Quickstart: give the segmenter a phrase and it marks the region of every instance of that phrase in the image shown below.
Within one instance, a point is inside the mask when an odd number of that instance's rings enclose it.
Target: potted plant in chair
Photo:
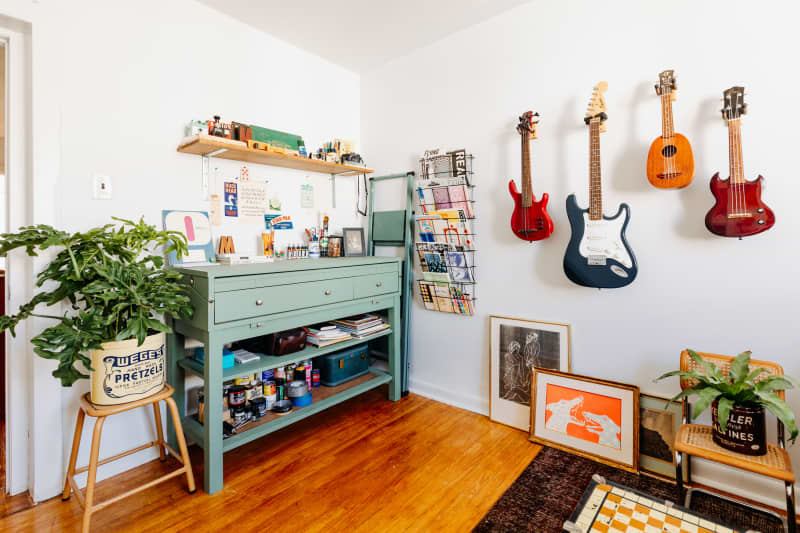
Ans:
[[[673,397],[671,401],[694,395],[698,398],[693,404],[693,419],[712,405],[712,437],[714,442],[723,448],[749,455],[763,455],[767,452],[765,427],[765,409],[773,413],[790,433],[792,443],[798,435],[794,412],[776,392],[794,387],[794,379],[784,375],[771,375],[761,378],[767,370],[763,368],[749,369],[751,351],[743,352],[734,358],[727,376],[713,363],[704,359],[693,350],[687,350],[691,358],[704,371],[692,370],[686,371],[678,370],[666,373],[655,380],[656,381],[672,376],[680,376],[682,380],[689,381],[689,386]]]
[[[160,391],[164,386],[165,334],[172,332],[163,319],[167,315],[192,315],[189,298],[177,272],[163,268],[164,259],[154,251],[161,246],[168,253],[174,250],[179,257],[187,252],[186,238],[176,232],[158,230],[141,219],[138,223],[114,218],[119,224],[109,224],[83,232],[70,234],[45,225],[22,227],[19,232],[0,235],[0,255],[4,256],[14,249],[24,247],[28,255],[35,256],[37,252],[55,248],[55,258],[37,276],[37,287],[47,286],[13,315],[0,317],[0,331],[8,329],[12,333],[19,322],[33,316],[51,319],[57,322],[32,338],[35,353],[42,357],[60,361],[52,376],[60,379],[63,386],[71,386],[76,380],[90,378],[75,365],[80,361],[91,373],[91,399],[94,404],[109,405],[138,400]],[[38,305],[54,306],[64,302],[69,305],[64,315],[46,315],[36,311]]]

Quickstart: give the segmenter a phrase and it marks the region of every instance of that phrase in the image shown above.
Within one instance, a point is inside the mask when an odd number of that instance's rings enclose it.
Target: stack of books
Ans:
[[[384,321],[380,316],[369,314],[362,314],[338,320],[332,322],[340,329],[350,334],[352,338],[359,339],[363,339],[381,332],[389,328],[389,324]]]
[[[341,329],[335,325],[327,324],[322,324],[307,328],[307,343],[319,347],[323,347],[351,339],[350,333]]]

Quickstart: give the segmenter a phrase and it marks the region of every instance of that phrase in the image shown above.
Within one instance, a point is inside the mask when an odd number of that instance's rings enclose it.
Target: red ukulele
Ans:
[[[546,210],[549,195],[545,192],[539,202],[535,201],[532,189],[530,163],[530,141],[536,138],[538,119],[534,122],[534,117],[539,117],[538,113],[528,111],[519,117],[519,123],[516,130],[521,134],[522,146],[522,194],[519,193],[513,180],[509,180],[509,191],[515,205],[511,220],[511,228],[515,235],[521,239],[528,241],[535,241],[542,240],[550,236],[553,231],[553,223]]]
[[[730,176],[728,180],[721,180],[718,172],[713,176],[710,183],[711,191],[717,201],[708,213],[705,220],[706,226],[713,234],[729,237],[742,237],[758,234],[771,228],[775,222],[774,212],[761,201],[761,192],[764,179],[760,174],[756,180],[748,181],[744,178],[741,135],[741,116],[746,113],[746,105],[743,99],[744,87],[732,87],[724,92],[724,106],[721,112],[728,125],[729,147],[729,160]]]

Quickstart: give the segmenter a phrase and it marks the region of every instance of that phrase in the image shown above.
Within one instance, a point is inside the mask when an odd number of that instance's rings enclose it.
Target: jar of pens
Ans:
[[[309,241],[308,249],[310,258],[315,258],[326,257],[328,252],[328,227],[329,217],[326,215],[321,215],[321,223],[319,227],[306,228],[305,231]]]

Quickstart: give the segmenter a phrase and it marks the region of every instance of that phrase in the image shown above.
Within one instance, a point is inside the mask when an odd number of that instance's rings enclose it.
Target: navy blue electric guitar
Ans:
[[[618,288],[628,285],[635,279],[638,270],[636,260],[624,235],[630,218],[630,207],[623,203],[614,217],[603,216],[600,162],[600,133],[605,131],[606,111],[605,101],[603,95],[607,88],[607,82],[601,82],[595,87],[584,122],[590,126],[590,206],[587,210],[579,207],[574,194],[569,195],[566,201],[566,207],[572,233],[565,255],[563,267],[566,275],[570,280],[579,285],[598,288]]]

